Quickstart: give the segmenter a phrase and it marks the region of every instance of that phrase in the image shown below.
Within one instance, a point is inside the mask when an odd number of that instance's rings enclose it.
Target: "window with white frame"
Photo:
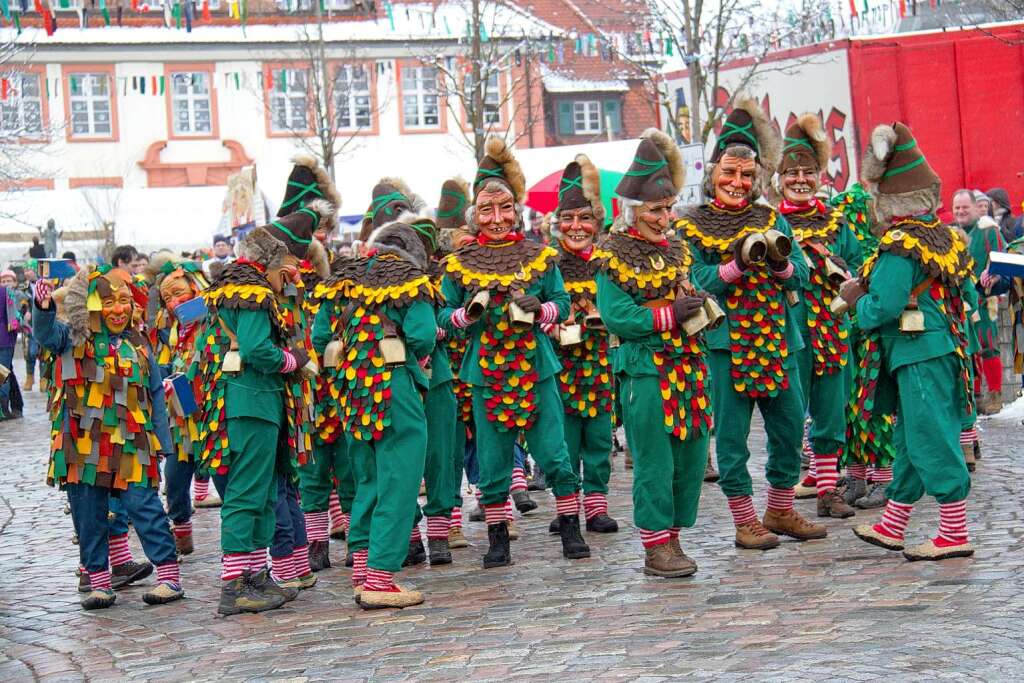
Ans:
[[[173,134],[181,136],[202,136],[212,134],[213,128],[212,115],[211,82],[210,73],[203,71],[171,72],[171,101]]]
[[[269,92],[271,116],[271,130],[277,132],[306,131],[309,127],[308,72],[303,69],[275,69],[271,71],[273,79],[273,85]]]
[[[440,100],[438,90],[438,73],[435,67],[424,66],[402,67],[401,79],[403,106],[403,120],[405,128],[434,128],[440,125]]]
[[[577,101],[573,103],[573,117],[574,129],[577,134],[600,133],[603,128],[602,123],[601,102],[596,101]]]
[[[74,73],[69,75],[69,95],[71,134],[75,137],[108,137],[113,134],[112,121],[112,101],[109,75],[105,73]]]
[[[364,65],[345,64],[336,66],[333,92],[337,129],[351,130],[371,127],[372,122],[372,79],[369,69]]]
[[[0,101],[0,136],[37,136],[42,134],[43,123],[42,118],[42,101],[39,75],[34,73],[12,74],[8,77],[10,92],[6,100]]]
[[[287,12],[307,11],[313,8],[312,0],[277,0],[277,5],[280,10]]]
[[[482,121],[484,125],[499,125],[501,121],[501,96],[499,82],[499,74],[498,70],[493,70],[487,77],[482,96],[483,102]],[[473,101],[473,87],[471,74],[467,74],[465,81],[465,103],[470,106]]]

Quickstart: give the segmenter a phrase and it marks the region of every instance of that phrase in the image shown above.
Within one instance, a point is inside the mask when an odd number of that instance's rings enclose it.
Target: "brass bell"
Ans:
[[[792,251],[792,241],[789,237],[777,230],[771,229],[764,234],[767,248],[767,257],[774,261],[782,261],[787,259]]]
[[[835,316],[840,316],[846,313],[849,309],[849,305],[846,300],[841,297],[837,296],[831,301],[829,307],[831,313]]]
[[[846,271],[835,263],[830,256],[825,256],[824,263],[825,277],[832,284],[837,286],[848,279],[848,275]]]
[[[404,342],[395,334],[388,334],[383,337],[379,343],[379,349],[386,365],[401,365],[406,363],[406,351]]]
[[[490,298],[489,290],[479,290],[466,307],[466,315],[472,321],[476,321],[483,315],[489,304]]]
[[[764,262],[767,254],[767,243],[764,234],[758,233],[752,233],[744,239],[741,251],[741,257],[744,263],[751,264],[758,264]]]
[[[334,339],[326,345],[323,357],[324,368],[339,368],[343,357],[344,343],[339,339]]]
[[[694,336],[706,328],[710,325],[710,320],[706,310],[703,306],[691,317],[683,321],[681,326],[684,332],[690,336]]]
[[[704,301],[703,308],[709,319],[708,328],[714,329],[721,325],[727,316],[714,297],[708,296]]]
[[[925,324],[924,313],[916,308],[907,308],[901,314],[899,320],[899,329],[901,333],[913,334],[914,333],[921,333],[925,331]]]
[[[559,342],[561,346],[566,347],[576,345],[582,343],[582,329],[580,325],[576,324],[560,326],[559,331]]]
[[[517,290],[513,295],[513,299],[509,304],[509,319],[512,324],[519,329],[533,327],[535,319],[534,313],[525,311],[518,306],[514,301],[514,297],[523,296],[525,292],[522,290]]]
[[[598,311],[596,310],[592,310],[585,315],[584,322],[585,326],[590,329],[604,330],[606,327]]]
[[[241,372],[243,365],[240,353],[236,350],[228,350],[225,354],[223,359],[221,368],[222,372],[232,374]]]

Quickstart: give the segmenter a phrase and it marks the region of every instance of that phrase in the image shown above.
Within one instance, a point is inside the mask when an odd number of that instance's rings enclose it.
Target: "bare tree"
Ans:
[[[94,230],[86,232],[93,238],[102,241],[98,251],[104,259],[109,260],[116,246],[116,222],[122,194],[122,189],[117,187],[95,187],[78,189],[92,214]]]

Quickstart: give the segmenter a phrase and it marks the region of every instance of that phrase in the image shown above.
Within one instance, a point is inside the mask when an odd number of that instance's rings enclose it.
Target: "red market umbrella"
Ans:
[[[548,175],[528,189],[525,205],[534,210],[547,213],[556,210],[558,202],[558,190],[563,170],[558,170]],[[623,176],[623,173],[599,169],[601,185],[601,200],[605,207],[606,215],[610,218],[618,214],[618,206],[617,199],[614,195],[614,191]]]

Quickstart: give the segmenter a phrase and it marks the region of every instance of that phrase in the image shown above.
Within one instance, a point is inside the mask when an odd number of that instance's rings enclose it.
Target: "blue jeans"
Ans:
[[[476,444],[475,438],[467,438],[465,445],[464,467],[465,469],[467,480],[471,485],[476,485],[479,480],[479,466],[477,457]]]
[[[113,529],[119,529],[116,523],[112,525],[107,517],[110,506],[110,489],[83,484],[67,484],[65,488],[71,505],[74,526],[79,537],[80,563],[90,572],[102,571],[108,568],[108,539]],[[148,559],[157,565],[176,561],[176,553],[173,537],[164,511],[155,488],[130,485],[128,489],[121,492],[120,503],[131,519]]]
[[[277,474],[277,500],[275,504],[275,514],[276,520],[275,531],[270,551],[272,557],[280,558],[287,557],[297,548],[307,545],[308,541],[303,514],[299,506],[297,488],[288,476]]]
[[[513,445],[514,467],[522,469],[525,469],[526,457],[526,452],[518,442]]]
[[[34,376],[37,363],[41,351],[40,347],[30,335],[27,339],[26,350],[26,374]]]
[[[17,382],[13,372],[13,361],[15,350],[14,346],[8,347],[0,347],[0,364],[6,367],[11,373],[4,383],[0,385],[0,401],[7,402],[10,398],[10,384]]]
[[[167,515],[174,523],[183,524],[190,520],[193,513],[190,489],[195,467],[191,460],[181,461],[173,454],[166,458],[164,465],[164,473],[166,485]]]

